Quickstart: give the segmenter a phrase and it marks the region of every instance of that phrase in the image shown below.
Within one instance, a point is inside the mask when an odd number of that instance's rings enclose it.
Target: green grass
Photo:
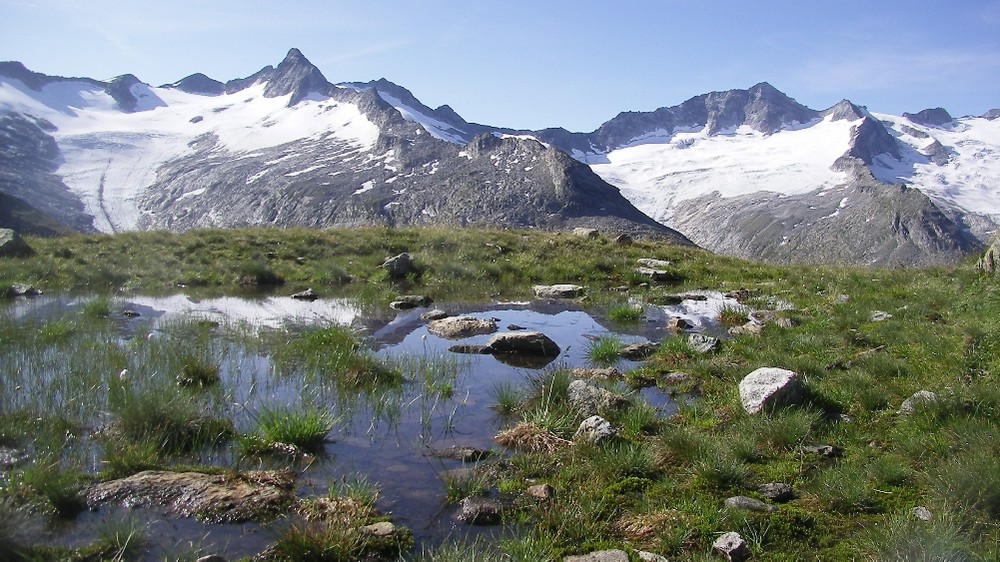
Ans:
[[[620,358],[619,354],[623,346],[622,342],[616,336],[610,335],[600,336],[588,342],[586,352],[588,360],[593,364],[599,366],[610,366],[619,362]]]
[[[257,412],[257,431],[265,446],[280,444],[290,445],[309,453],[321,452],[329,433],[335,425],[335,419],[326,413],[313,408],[266,407]]]
[[[259,282],[285,281],[281,294],[311,286],[325,296],[348,296],[378,314],[396,294],[425,293],[437,301],[488,302],[529,298],[532,284],[570,282],[586,286],[589,306],[622,324],[641,320],[631,298],[652,302],[686,291],[748,289],[752,299],[721,312],[722,326],[744,324],[747,312],[787,302],[792,328],[767,324],[760,336],[744,335],[726,341],[710,355],[696,354],[682,337],[666,337],[635,380],[647,383],[676,370],[693,377],[692,394],[676,396],[678,414],[665,419],[638,403],[610,417],[620,434],[611,443],[597,447],[565,442],[552,453],[512,453],[497,470],[482,470],[475,485],[455,483],[454,489],[499,491],[521,507],[498,542],[453,544],[421,553],[428,560],[469,559],[553,560],[599,548],[645,548],[673,560],[704,560],[717,533],[736,528],[752,543],[754,560],[990,560],[998,558],[1000,505],[997,434],[1000,396],[1000,282],[976,275],[970,263],[912,271],[823,266],[771,266],[640,240],[630,245],[534,231],[369,228],[353,230],[257,229],[31,239],[34,257],[0,260],[0,286],[26,281],[51,294],[67,291],[116,296],[120,291],[167,292],[183,283],[193,295],[234,294],[249,274]],[[227,326],[209,330],[193,321],[164,326],[153,340],[123,342],[114,330],[115,298],[97,296],[71,314],[20,324],[0,305],[0,444],[30,449],[36,462],[10,470],[7,480],[19,484],[5,496],[17,511],[34,508],[54,514],[58,504],[70,505],[79,467],[89,466],[85,441],[92,428],[114,430],[95,433],[104,450],[94,462],[104,476],[175,464],[183,456],[224,446],[233,423],[263,439],[263,430],[240,417],[260,409],[273,385],[295,383],[302,404],[316,405],[319,418],[284,431],[281,442],[328,433],[330,420],[319,413],[350,399],[370,405],[374,416],[398,416],[400,388],[412,386],[427,400],[451,401],[462,369],[427,356],[393,362],[377,361],[352,330],[328,326],[305,326],[234,337]],[[502,384],[493,389],[499,426],[533,422],[568,441],[581,420],[565,404],[570,375],[560,368],[529,377],[524,389]],[[806,380],[807,403],[755,417],[743,413],[736,388],[743,376],[761,366],[793,369]],[[303,559],[351,559],[365,551],[346,530],[289,522],[282,547]],[[755,495],[759,484],[778,481],[793,485],[797,497],[771,514],[734,514],[720,508],[725,495]],[[647,286],[634,273],[635,260],[646,256],[673,261],[677,276],[668,286]],[[377,267],[386,256],[409,251],[422,270],[420,276],[392,282]],[[266,382],[248,379],[233,361],[244,350],[266,357],[274,367]],[[909,417],[895,414],[901,402],[918,390],[933,390],[941,400]],[[558,492],[553,500],[537,505],[520,495],[527,482],[549,482]],[[841,453],[833,459],[802,453],[802,445],[833,444]],[[914,505],[927,505],[936,515],[929,523],[908,516]],[[47,489],[38,475],[52,466],[55,485]],[[201,380],[196,391],[177,387],[178,378]],[[610,350],[596,350],[592,362],[612,361]],[[306,422],[309,407],[283,414]],[[870,320],[875,309],[893,314],[883,322]],[[0,526],[0,556],[11,542]],[[628,304],[612,289],[629,286]],[[124,367],[131,372],[126,382],[115,377]]]

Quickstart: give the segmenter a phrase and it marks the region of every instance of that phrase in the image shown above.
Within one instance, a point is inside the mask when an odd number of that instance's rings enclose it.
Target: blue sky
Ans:
[[[469,121],[520,128],[562,127],[588,132],[623,110],[645,111],[672,105],[708,91],[745,88],[765,80],[809,107],[822,110],[845,98],[877,112],[898,113],[942,106],[954,115],[979,114],[1000,106],[1000,1],[841,0],[836,2],[659,0],[356,1],[172,0],[168,2],[126,0],[0,0],[0,60],[17,60],[45,74],[107,78],[128,72],[155,86],[199,71],[221,81],[248,76],[267,64],[277,65],[290,47],[298,47],[332,82],[373,80],[384,77],[407,88],[429,107],[447,103]]]

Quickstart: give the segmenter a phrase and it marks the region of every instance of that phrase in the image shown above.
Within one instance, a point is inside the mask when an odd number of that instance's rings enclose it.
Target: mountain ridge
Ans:
[[[764,246],[745,242],[760,235],[738,229],[724,237],[703,235],[712,225],[734,224],[684,201],[720,198],[705,205],[745,212],[731,203],[746,194],[773,192],[780,196],[771,202],[787,212],[816,205],[789,205],[789,198],[820,197],[837,187],[861,193],[918,178],[925,166],[969,162],[942,133],[958,134],[965,125],[939,109],[896,117],[873,114],[846,99],[825,111],[807,108],[765,81],[747,89],[705,93],[649,112],[623,111],[588,134],[557,128],[532,131],[469,123],[450,106],[426,107],[406,88],[385,80],[331,83],[298,49],[291,49],[279,64],[224,83],[197,73],[155,89],[128,74],[107,82],[44,76],[16,63],[0,63],[0,76],[12,77],[38,93],[60,83],[89,88],[88,99],[108,95],[116,107],[65,108],[63,113],[86,112],[114,122],[131,113],[135,131],[88,132],[63,115],[53,114],[53,137],[63,153],[56,178],[82,201],[98,229],[171,228],[257,224],[319,226],[349,224],[469,224],[478,222],[535,228],[566,228],[582,224],[658,234],[686,243],[688,239],[663,225],[685,224],[694,241],[716,251],[760,259],[786,261],[787,232]],[[971,250],[995,225],[994,219],[968,211],[968,202],[941,188],[929,199],[920,185],[900,209],[869,209],[875,217],[901,210],[923,217],[945,240],[940,244],[923,243],[919,252],[897,252],[913,242],[904,238],[873,261],[849,255],[825,255],[824,259],[854,263],[899,263],[898,255],[914,255],[912,265],[953,261]],[[89,161],[106,157],[87,140],[93,135],[124,148],[122,157],[110,152],[103,174]],[[7,113],[29,106],[43,119],[38,103],[8,90],[0,105]],[[810,143],[819,149],[797,162],[788,155]],[[764,165],[771,160],[786,161],[785,171]],[[848,237],[847,222],[839,229],[825,231]],[[830,213],[829,223],[841,223],[841,214]],[[922,200],[923,210],[917,210],[911,200]],[[897,240],[896,233],[883,232],[884,238]],[[798,228],[815,228],[800,220]],[[865,197],[847,198],[850,205]]]

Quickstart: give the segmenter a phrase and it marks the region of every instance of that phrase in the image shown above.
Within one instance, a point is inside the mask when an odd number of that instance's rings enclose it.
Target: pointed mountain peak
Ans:
[[[869,116],[867,110],[858,106],[846,99],[845,99],[821,113],[825,117],[830,115],[833,121],[845,120],[854,121]]]
[[[988,120],[994,120],[1000,118],[1000,109],[991,109],[982,115],[981,117]]]
[[[131,74],[125,74],[116,77],[108,81],[105,91],[118,103],[120,108],[126,112],[132,112],[136,110],[138,101],[131,89],[137,85],[143,84],[137,77]]]
[[[903,113],[903,117],[914,123],[927,126],[942,126],[952,122],[953,118],[945,109],[938,107],[939,108],[925,109],[915,114],[907,113]]]
[[[196,73],[186,77],[179,81],[172,84],[167,84],[162,87],[176,89],[189,93],[216,95],[223,93],[225,90],[225,85],[201,73]]]

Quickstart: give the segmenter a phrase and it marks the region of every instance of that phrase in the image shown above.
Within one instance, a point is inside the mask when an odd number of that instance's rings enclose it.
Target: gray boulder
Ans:
[[[788,501],[794,498],[794,492],[791,486],[785,483],[775,482],[761,484],[757,490],[762,496],[772,501],[783,503]]]
[[[625,407],[629,403],[626,399],[610,391],[593,385],[581,380],[575,380],[570,383],[568,390],[568,401],[571,407],[582,416],[594,416],[604,412]]]
[[[11,229],[4,228],[0,228],[0,257],[23,257],[32,255],[34,252],[20,236],[17,232]]]
[[[496,334],[487,342],[484,352],[494,354],[505,354],[528,355],[547,357],[554,357],[559,355],[561,350],[557,344],[543,333],[531,331],[529,332],[520,331]]]
[[[803,388],[798,374],[787,369],[765,367],[757,369],[746,376],[739,384],[739,393],[741,402],[745,410],[751,414],[756,414],[766,409],[771,409],[796,404],[801,400],[803,393]]]
[[[898,414],[907,416],[915,413],[917,409],[931,405],[938,401],[938,396],[932,391],[922,390],[915,393],[904,401],[897,412]]]
[[[479,335],[494,333],[498,329],[496,321],[492,319],[483,319],[465,316],[449,317],[431,321],[427,325],[428,332],[437,336],[448,339],[459,339]]]
[[[390,302],[390,307],[397,310],[409,310],[415,308],[426,307],[431,305],[433,301],[431,298],[424,295],[404,295]]]
[[[584,420],[580,425],[574,436],[574,440],[582,440],[591,444],[597,444],[607,439],[614,437],[617,433],[608,421],[599,416],[595,415]]]
[[[291,295],[291,298],[299,300],[310,301],[314,301],[318,299],[318,295],[311,287],[305,290]]]
[[[465,497],[459,504],[459,509],[455,516],[457,520],[463,523],[473,525],[496,525],[500,523],[503,514],[507,507],[505,504],[497,500],[480,497]]]
[[[637,361],[643,360],[647,358],[655,352],[658,346],[656,343],[648,342],[641,343],[631,344],[622,347],[618,355],[625,359]]]
[[[741,562],[749,558],[750,552],[749,547],[741,536],[735,532],[727,532],[718,537],[713,543],[712,548],[713,552],[721,556],[731,562]]]
[[[577,236],[584,237],[590,239],[595,239],[599,237],[600,233],[598,229],[592,228],[578,227],[573,229],[573,234]]]
[[[388,275],[391,279],[402,279],[411,274],[417,274],[418,270],[413,262],[412,257],[406,252],[392,257],[387,257],[380,268],[386,271]]]
[[[709,353],[717,349],[719,345],[719,339],[699,333],[693,333],[688,336],[688,343],[691,348],[700,353],[705,354]]]

